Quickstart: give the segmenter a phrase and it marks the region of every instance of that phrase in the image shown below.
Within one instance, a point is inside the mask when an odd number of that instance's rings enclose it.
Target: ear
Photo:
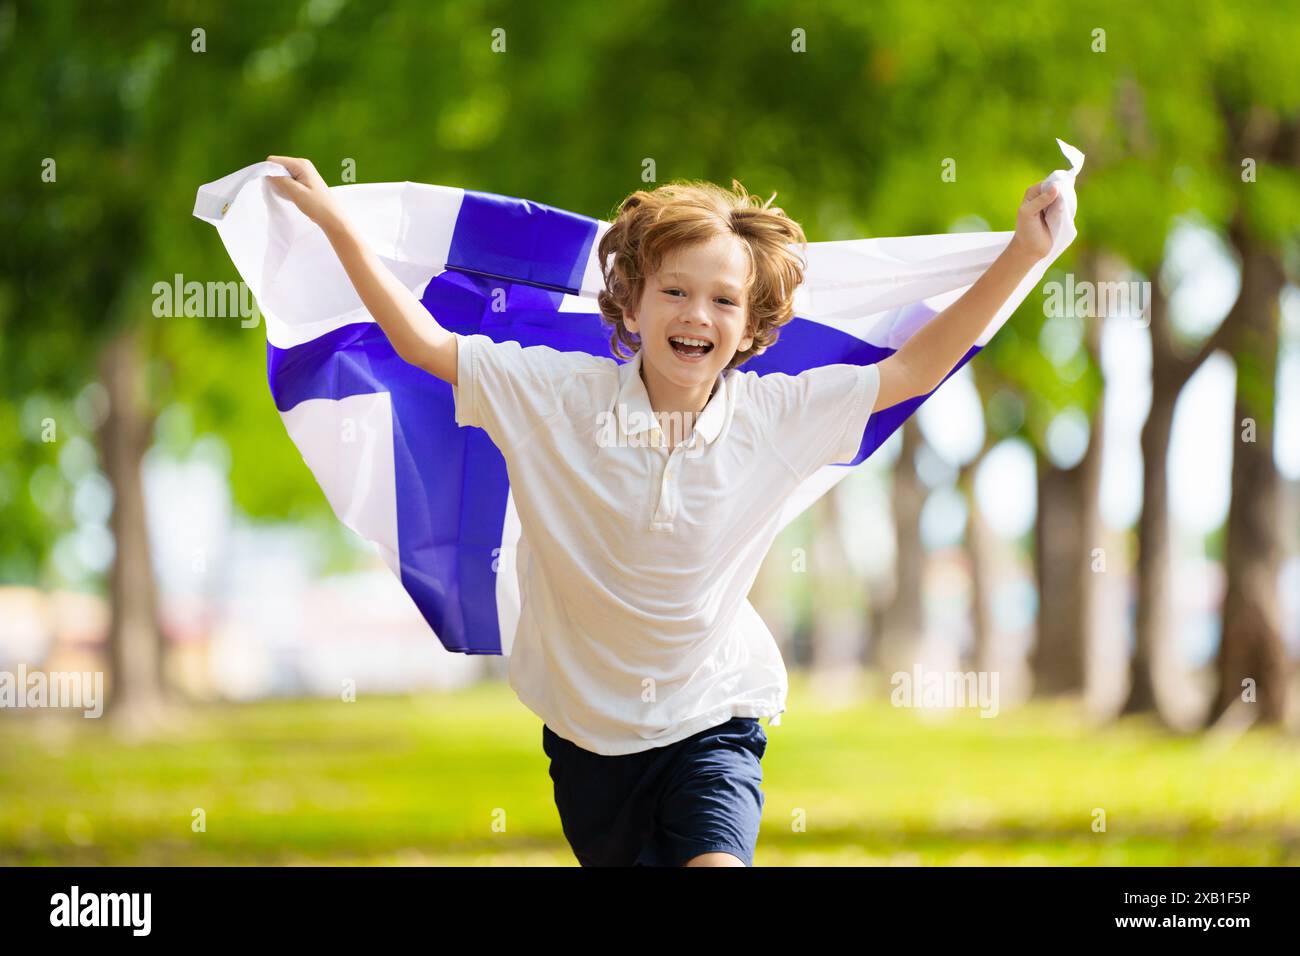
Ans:
[[[634,313],[632,313],[625,309],[623,312],[623,322],[626,329],[631,333],[639,335],[638,321]]]
[[[754,335],[748,335],[742,338],[738,346],[738,352],[746,352],[752,347],[754,340]]]

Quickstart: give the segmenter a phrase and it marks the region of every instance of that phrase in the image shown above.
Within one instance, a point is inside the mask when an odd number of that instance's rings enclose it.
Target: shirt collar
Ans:
[[[661,431],[650,404],[648,394],[641,376],[643,349],[638,349],[632,359],[622,364],[618,369],[620,386],[611,410],[623,435],[628,437],[646,430]],[[706,443],[714,442],[721,432],[725,417],[727,400],[727,383],[725,370],[718,377],[715,388],[702,413],[696,418],[692,434],[685,444],[691,445],[701,439]]]

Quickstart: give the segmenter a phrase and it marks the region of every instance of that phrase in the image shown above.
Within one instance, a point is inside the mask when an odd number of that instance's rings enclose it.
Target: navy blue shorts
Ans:
[[[763,804],[761,759],[766,751],[767,737],[757,718],[737,717],[672,744],[632,754],[609,756],[592,753],[561,737],[543,724],[543,748],[550,760],[550,772],[563,831],[581,866],[678,866],[705,852],[728,852],[752,866]]]

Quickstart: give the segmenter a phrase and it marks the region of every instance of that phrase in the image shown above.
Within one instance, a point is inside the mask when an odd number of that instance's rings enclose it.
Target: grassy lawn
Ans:
[[[355,703],[312,700],[201,707],[183,711],[164,739],[132,746],[113,738],[102,721],[15,713],[0,716],[0,864],[309,864],[576,865],[560,830],[541,742],[541,723],[502,685],[490,684],[455,693],[409,697],[362,697]],[[757,865],[1300,865],[1300,742],[1272,732],[1252,733],[1230,744],[1166,734],[1143,720],[1089,729],[1069,706],[1036,704],[986,720],[971,711],[936,720],[877,701],[837,710],[823,709],[801,676],[791,675],[790,710],[770,735],[764,764],[766,804],[756,860]],[[196,807],[205,813],[206,832],[191,829]],[[1105,813],[1105,833],[1092,829],[1097,809]]]

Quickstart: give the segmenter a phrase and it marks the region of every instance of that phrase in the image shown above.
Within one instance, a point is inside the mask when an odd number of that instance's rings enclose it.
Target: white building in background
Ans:
[[[493,659],[445,651],[396,578],[376,556],[369,570],[315,579],[300,572],[291,547],[268,547],[261,533],[251,533],[228,567],[232,577],[220,603],[223,610],[209,634],[206,669],[214,692],[223,697],[241,699],[270,695],[339,696],[348,685],[359,695],[461,687],[494,673]]]
[[[222,609],[190,598],[164,598],[160,612],[170,685],[198,699],[247,700],[271,696],[339,696],[348,685],[359,695],[453,689],[503,673],[503,659],[447,653],[386,567],[373,570],[309,583],[290,593],[251,592]],[[108,602],[96,595],[66,591],[43,592],[30,588],[0,588],[0,670],[23,664],[30,670],[101,670],[107,665]]]
[[[452,654],[443,648],[391,573],[381,563],[376,569],[277,587],[269,574],[230,601],[214,603],[189,596],[163,596],[160,610],[169,685],[197,699],[248,700],[272,696],[339,696],[347,685],[358,695],[452,689],[504,673],[502,658]],[[70,591],[44,592],[28,587],[0,587],[0,669],[99,670],[107,667],[108,602],[96,595]],[[250,578],[268,569],[268,562],[258,559],[248,562]]]
[[[153,449],[146,458],[144,473],[150,538],[169,685],[199,699],[251,699],[276,695],[339,696],[349,687],[358,695],[458,688],[484,677],[505,676],[504,660],[498,656],[473,656],[446,652],[396,578],[366,544],[355,538],[361,570],[329,576],[322,571],[325,542],[310,529],[288,525],[253,525],[238,518],[231,504],[220,443],[200,443],[187,461],[177,461]],[[105,599],[87,591],[0,587],[0,670],[20,664],[52,670],[106,669],[109,608]],[[111,545],[101,561],[80,570],[102,574],[111,558]],[[103,506],[86,520],[99,525],[108,515]],[[80,551],[65,548],[64,561],[76,561]]]
[[[199,696],[244,699],[275,695],[337,696],[352,687],[357,695],[454,688],[494,673],[493,660],[446,652],[398,581],[366,544],[341,527],[331,529],[354,543],[363,570],[328,576],[321,553],[327,545],[316,530],[292,525],[253,525],[238,517],[229,496],[227,452],[221,443],[204,439],[185,462],[151,454],[145,471],[155,575],[164,594],[164,621],[178,649],[172,680]]]

